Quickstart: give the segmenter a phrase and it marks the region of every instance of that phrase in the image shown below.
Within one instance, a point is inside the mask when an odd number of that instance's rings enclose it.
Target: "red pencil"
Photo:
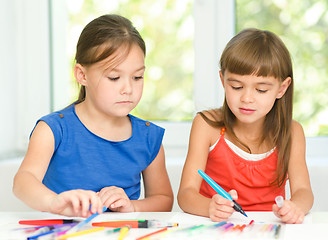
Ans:
[[[250,226],[251,225],[254,223],[254,220],[251,220],[248,225]]]
[[[80,222],[80,221],[72,219],[45,219],[43,220],[23,220],[19,221],[19,224],[24,225],[44,226],[48,225],[65,224],[72,223],[76,223]]]
[[[156,234],[167,230],[167,227],[165,227],[161,229],[150,233],[140,237],[136,238],[136,240],[140,240]]]

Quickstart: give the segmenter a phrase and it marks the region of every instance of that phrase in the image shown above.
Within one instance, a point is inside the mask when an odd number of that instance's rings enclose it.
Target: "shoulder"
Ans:
[[[130,118],[132,123],[138,126],[139,127],[147,129],[147,128],[154,129],[163,129],[163,130],[165,129],[155,124],[150,121],[145,120],[140,118],[133,115],[129,115]]]
[[[304,131],[302,125],[298,122],[294,120],[292,122],[291,130],[291,134],[292,152],[294,148],[294,150],[298,151],[303,148],[305,149],[305,136]]]
[[[213,109],[200,112],[200,114],[204,116],[210,120],[213,121],[219,122],[223,121],[223,113],[221,108],[216,108],[218,109]]]
[[[222,124],[220,127],[220,121],[217,120],[219,119],[214,117],[216,113],[217,112],[209,111],[204,111],[206,112],[199,113],[196,115],[193,121],[190,136],[191,134],[191,138],[195,139],[197,142],[201,141],[201,140],[206,142],[206,146],[208,145],[210,146],[214,144],[217,140],[220,135]]]
[[[304,132],[303,128],[301,124],[295,120],[292,120],[292,124],[291,131],[292,136],[304,136]]]
[[[165,130],[165,129],[149,121],[147,121],[132,115],[129,115],[133,127],[133,131],[138,134],[136,135],[141,135],[149,139],[150,138],[161,138],[162,140]]]
[[[165,129],[153,123],[134,116],[133,115],[129,115],[132,124],[133,132],[134,139],[137,139],[138,143],[138,144],[143,143],[142,145],[143,149],[145,147],[147,148],[150,155],[149,161],[149,165],[155,158],[158,154],[160,150],[162,142],[164,135]]]
[[[44,116],[39,120],[44,121],[47,123],[50,122],[50,123],[61,122],[70,119],[74,113],[72,104],[71,106],[68,106],[68,107],[58,111],[56,111]]]
[[[74,116],[74,106],[71,105],[66,108],[59,111],[56,111],[42,117],[37,121],[36,125],[44,128],[47,125],[48,128],[50,128],[55,138],[56,139],[60,139],[63,134],[63,132],[67,131],[64,129],[69,129],[69,126],[73,126],[74,125],[70,124],[73,116]],[[35,130],[33,129],[32,133]]]
[[[221,109],[214,109],[210,110],[204,111],[198,113],[195,117],[193,123],[198,125],[199,124],[204,126],[208,125],[207,126],[212,128],[218,128],[220,125],[222,128],[223,124],[223,115]]]

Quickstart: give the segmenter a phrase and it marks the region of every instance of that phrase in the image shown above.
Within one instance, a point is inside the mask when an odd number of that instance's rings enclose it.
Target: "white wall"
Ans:
[[[1,75],[0,79],[1,85],[1,92],[0,96],[1,112],[2,118],[1,116],[0,133],[8,137],[6,138],[0,136],[0,155],[9,152],[15,144],[15,137],[10,137],[10,135],[15,135],[17,134],[15,126],[16,112],[12,109],[12,105],[7,103],[15,103],[17,98],[16,90],[17,82],[17,78],[18,72],[15,68],[16,62],[14,57],[16,53],[16,34],[15,27],[16,23],[15,14],[15,10],[13,2],[9,2],[6,8],[0,6],[0,28],[2,32],[0,40],[0,69]]]
[[[0,60],[1,84],[1,89],[0,100],[1,106],[0,131],[0,159],[4,156],[10,156],[25,151],[29,134],[37,118],[49,112],[50,101],[49,90],[49,55],[48,10],[47,1],[41,0],[1,0],[0,11],[0,27],[2,32],[0,40],[1,56]]]

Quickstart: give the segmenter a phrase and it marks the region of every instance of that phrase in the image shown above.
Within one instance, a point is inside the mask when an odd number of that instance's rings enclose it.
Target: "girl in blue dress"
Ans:
[[[146,121],[129,114],[140,101],[143,89],[145,65],[144,60],[146,51],[145,44],[139,33],[128,19],[117,15],[104,15],[90,22],[81,33],[77,46],[74,71],[75,78],[81,87],[78,100],[71,105],[64,109],[45,116],[38,120],[31,134],[27,153],[15,177],[13,190],[16,196],[34,209],[68,216],[76,216],[87,217],[96,212],[102,213],[103,205],[111,211],[127,212],[140,211],[170,211],[173,203],[173,195],[165,165],[165,159],[162,143],[164,129],[150,122]],[[145,199],[139,199],[141,175],[144,183]]]

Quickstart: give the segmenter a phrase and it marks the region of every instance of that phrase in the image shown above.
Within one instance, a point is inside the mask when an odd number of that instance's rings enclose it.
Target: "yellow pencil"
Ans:
[[[67,234],[60,236],[59,239],[65,239],[78,236],[87,234],[103,230],[106,228],[104,227],[100,227],[96,228],[93,228],[81,231],[75,232],[76,233]]]
[[[131,227],[130,225],[128,226],[122,227],[120,231],[120,236],[119,234],[118,240],[123,240],[127,234]]]

